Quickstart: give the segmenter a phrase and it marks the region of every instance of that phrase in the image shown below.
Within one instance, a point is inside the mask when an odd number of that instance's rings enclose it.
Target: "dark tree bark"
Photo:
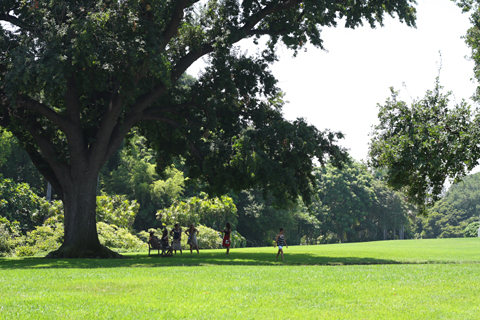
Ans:
[[[64,206],[65,221],[64,222],[65,231],[63,245],[58,249],[48,254],[46,258],[118,258],[122,256],[100,244],[98,237],[96,225],[96,204],[97,182],[98,173],[97,170],[89,170],[87,166],[82,166],[83,168],[72,169],[71,175],[73,181],[66,180],[62,185],[63,195],[62,199]]]

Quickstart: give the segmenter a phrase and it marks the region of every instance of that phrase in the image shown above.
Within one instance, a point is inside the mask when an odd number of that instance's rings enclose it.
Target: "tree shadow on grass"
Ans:
[[[192,254],[186,252],[182,255],[178,254],[171,257],[163,257],[156,255],[149,256],[145,253],[129,254],[126,259],[46,259],[38,257],[20,258],[0,258],[0,270],[13,269],[41,269],[64,268],[115,268],[126,267],[130,268],[141,267],[159,267],[188,266],[192,267],[199,266],[286,266],[314,265],[321,266],[344,265],[368,265],[391,264],[403,264],[411,262],[364,257],[333,257],[301,253],[284,254],[286,261],[282,261],[280,256],[278,261],[275,260],[276,252],[266,253],[249,252],[246,250],[237,249],[226,256],[225,251],[215,250],[211,250],[203,251],[199,254]]]

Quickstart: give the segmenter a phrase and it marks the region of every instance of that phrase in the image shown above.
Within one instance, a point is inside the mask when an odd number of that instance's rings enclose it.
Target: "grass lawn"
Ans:
[[[275,318],[304,319],[480,319],[480,238],[466,239],[412,240],[314,246],[294,246],[284,250],[286,262],[275,261],[276,250],[272,248],[255,248],[233,249],[228,257],[223,250],[204,250],[198,255],[187,252],[170,258],[148,257],[146,253],[128,255],[129,259],[113,260],[47,260],[39,258],[0,258],[0,319],[182,319],[271,319]]]

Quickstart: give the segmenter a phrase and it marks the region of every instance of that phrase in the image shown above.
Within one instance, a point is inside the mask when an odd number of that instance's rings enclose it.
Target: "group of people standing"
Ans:
[[[182,255],[182,244],[181,246],[182,230],[177,222],[174,227],[170,232],[165,228],[162,235],[161,242],[162,247],[167,249],[167,253],[175,253],[178,249]],[[197,236],[199,233],[198,229],[195,228],[194,224],[190,224],[190,227],[184,232],[188,237],[187,245],[189,245],[191,254],[193,253],[193,248],[197,249],[197,254],[199,254],[199,249],[198,245]],[[223,237],[222,246],[227,248],[226,254],[229,254],[230,245],[231,225],[227,222],[224,230],[220,231],[224,236]],[[149,242],[158,241],[151,230]],[[172,246],[169,246],[169,236],[173,236]]]
[[[166,229],[164,229],[161,241],[162,247],[167,249],[167,253],[175,253],[178,249],[182,255],[182,247],[181,243],[182,231],[178,222],[170,232]],[[188,237],[187,245],[190,245],[190,252],[193,253],[193,248],[196,248],[198,254],[199,254],[199,250],[197,238],[199,231],[195,228],[194,224],[190,224],[190,227],[184,232]],[[284,261],[283,248],[284,246],[288,247],[284,234],[284,229],[280,227],[279,232],[276,236],[274,247],[278,246],[278,250],[275,261],[277,259],[280,254]],[[226,253],[228,256],[231,243],[230,238],[231,232],[232,232],[230,223],[227,222],[224,230],[220,231],[223,235],[222,246],[226,248]],[[157,241],[153,231],[151,231],[149,241]],[[169,246],[169,235],[173,237],[172,246]]]

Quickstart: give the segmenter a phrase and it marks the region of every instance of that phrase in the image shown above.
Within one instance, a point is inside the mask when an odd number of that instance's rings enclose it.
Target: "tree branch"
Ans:
[[[192,5],[200,0],[193,0],[195,1],[187,0],[179,0],[172,15],[172,19],[171,19],[170,23],[163,33],[163,47],[164,49],[171,39],[177,34],[179,26],[184,16],[183,11],[186,7]]]
[[[93,158],[94,163],[98,163],[102,162],[102,166],[104,161],[96,161],[100,158],[104,160],[106,155],[105,150],[109,149],[111,144],[111,140],[113,135],[119,126],[123,126],[125,124],[119,123],[119,119],[122,112],[122,108],[123,100],[119,94],[115,93],[110,103],[107,111],[103,117],[100,124],[99,129],[96,134],[96,138],[92,149],[90,154]],[[128,127],[127,133],[128,131],[131,127]],[[118,143],[117,147],[120,145]]]
[[[19,19],[15,17],[8,14],[0,14],[0,21],[3,21],[11,23],[11,24],[24,30],[30,31],[34,31],[36,29]]]
[[[257,23],[270,14],[291,8],[298,4],[303,2],[303,0],[289,0],[281,4],[273,3],[267,6],[266,7],[250,17],[247,22],[242,28],[237,30],[237,35],[230,40],[230,45],[237,42],[244,38]],[[203,44],[199,50],[190,52],[178,61],[173,70],[171,76],[171,81],[176,82],[187,69],[196,61],[201,57],[213,51],[214,47],[213,46],[214,42]],[[166,85],[162,84],[156,87],[155,87],[153,91],[138,98],[132,108],[132,113],[141,113],[164,93],[167,91]]]
[[[26,151],[32,162],[40,173],[43,175],[52,186],[58,196],[63,200],[63,190],[60,183],[51,167],[45,159],[40,153],[35,150],[30,149]]]
[[[25,124],[25,127],[32,137],[36,144],[40,149],[44,157],[48,163],[48,167],[52,169],[57,180],[61,177],[67,178],[66,177],[65,173],[69,171],[68,166],[64,163],[58,161],[58,155],[51,144],[51,140],[46,136],[38,134],[41,130],[37,124],[27,123],[29,124]],[[63,180],[62,184],[66,182]],[[50,182],[55,182],[54,180]],[[39,165],[42,163],[38,163]]]
[[[66,119],[50,108],[43,104],[37,101],[27,97],[21,96],[17,99],[17,104],[21,109],[32,111],[41,115],[45,117],[54,123],[59,129],[68,134],[71,128],[71,123]]]
[[[192,141],[189,141],[189,146],[194,156],[198,158],[198,159],[202,161],[204,160],[204,156],[201,152]]]
[[[249,32],[248,35],[278,35],[287,34],[289,31],[286,29],[277,30],[259,29],[254,29]]]

